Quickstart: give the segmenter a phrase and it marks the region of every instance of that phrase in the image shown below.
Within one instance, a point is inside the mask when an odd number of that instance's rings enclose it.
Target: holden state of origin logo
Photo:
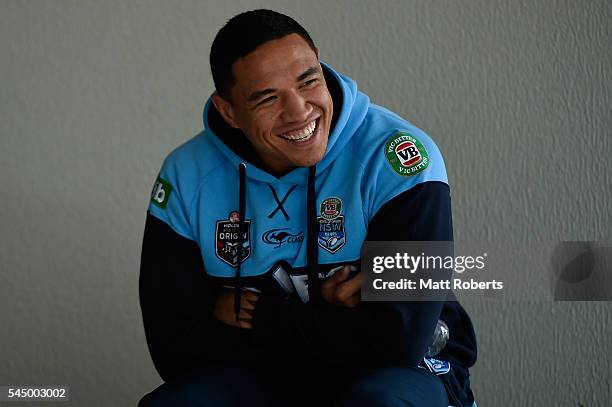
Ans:
[[[240,213],[237,211],[231,211],[227,220],[217,220],[215,228],[215,253],[218,258],[230,266],[237,267],[240,257],[240,262],[244,262],[251,254],[250,233],[250,220],[244,220],[245,228],[242,243],[242,247],[238,247],[239,242],[240,220]]]
[[[397,132],[386,141],[385,148],[385,155],[387,160],[394,171],[400,175],[405,176],[410,176],[418,174],[427,168],[430,162],[428,154],[424,146],[419,140],[408,133],[404,132]]]

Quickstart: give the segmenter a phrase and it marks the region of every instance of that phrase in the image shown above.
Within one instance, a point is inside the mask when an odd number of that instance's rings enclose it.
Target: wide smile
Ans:
[[[317,133],[320,118],[317,118],[302,128],[285,133],[278,135],[282,138],[291,142],[303,143],[308,141],[312,139]]]

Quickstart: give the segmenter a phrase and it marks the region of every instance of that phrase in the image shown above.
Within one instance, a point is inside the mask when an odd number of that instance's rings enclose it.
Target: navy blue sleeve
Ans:
[[[216,295],[206,278],[200,250],[196,243],[178,234],[164,222],[148,213],[146,222],[142,250],[139,285],[140,302],[148,347],[156,369],[165,382],[185,374],[217,364],[235,364],[239,361],[248,361],[249,356],[242,353],[246,333],[239,329],[224,325],[212,318],[212,309]]]
[[[433,181],[419,184],[397,196],[382,206],[370,222],[366,241],[453,241],[453,235],[450,193],[448,185],[442,182]],[[416,365],[422,359],[431,340],[444,303],[428,301],[429,302],[391,302],[363,303],[364,308],[369,308],[374,317],[369,319],[370,327],[369,332],[372,351],[379,354],[380,359],[390,363]]]
[[[366,240],[371,241],[452,241],[453,235],[450,193],[449,187],[446,183],[434,181],[419,184],[397,196],[381,207],[370,222]]]
[[[437,357],[452,362],[454,366],[460,366],[466,369],[474,365],[477,357],[477,345],[476,336],[470,317],[452,293],[444,304],[436,303],[391,303],[381,304],[380,316],[374,321],[384,321],[390,318],[390,322],[380,322],[383,331],[388,335],[393,334],[404,344],[406,355],[411,361],[420,360],[425,349],[431,339],[431,335],[425,335],[421,338],[410,336],[409,331],[426,333],[434,329],[437,318],[443,320],[450,329],[450,337],[445,347]],[[453,234],[450,192],[447,184],[440,182],[428,182],[416,186],[410,190],[405,192],[389,202],[379,211],[370,224],[367,240],[453,241]],[[398,217],[397,213],[409,213],[410,216]]]

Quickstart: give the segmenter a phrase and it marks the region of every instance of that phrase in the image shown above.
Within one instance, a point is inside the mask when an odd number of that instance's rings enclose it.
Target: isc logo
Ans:
[[[404,167],[408,167],[412,166],[417,163],[422,159],[421,155],[418,149],[414,143],[410,141],[405,142],[400,144],[395,148],[395,152],[401,163]]]

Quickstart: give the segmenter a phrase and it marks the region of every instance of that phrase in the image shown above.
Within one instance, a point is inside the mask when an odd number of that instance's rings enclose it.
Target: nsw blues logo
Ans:
[[[251,255],[250,232],[250,220],[245,220],[245,230],[243,238],[242,248],[238,248],[239,225],[240,215],[237,211],[232,211],[229,215],[227,220],[221,220],[216,222],[215,235],[215,248],[216,256],[221,260],[232,267],[236,267],[238,263],[238,256],[240,256],[240,261],[243,262]]]
[[[332,254],[334,254],[346,244],[346,234],[345,229],[344,216],[340,215],[342,204],[339,198],[332,197],[324,200],[321,205],[321,216],[317,217],[318,225],[318,246]]]

